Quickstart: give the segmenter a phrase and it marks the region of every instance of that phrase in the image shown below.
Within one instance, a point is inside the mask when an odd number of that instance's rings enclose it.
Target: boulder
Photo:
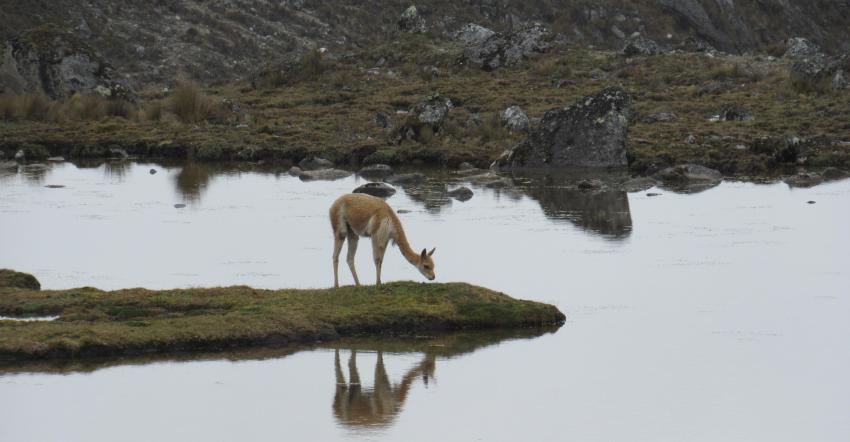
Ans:
[[[660,112],[648,115],[642,119],[642,122],[650,124],[661,122],[667,122],[678,121],[678,115],[672,112]]]
[[[850,81],[848,81],[848,73],[850,73],[850,57],[845,56],[838,59],[820,54],[810,57],[796,60],[790,70],[790,78],[794,86],[799,90],[814,92],[824,92],[839,91],[850,87]]]
[[[472,190],[467,187],[463,186],[452,190],[451,189],[448,193],[449,196],[455,199],[463,202],[467,201],[472,198],[474,194]]]
[[[400,16],[397,23],[399,31],[410,33],[423,33],[427,32],[427,26],[424,19],[420,14],[416,6],[411,5]]]
[[[498,33],[478,25],[470,24],[466,25],[454,34],[454,39],[464,48],[464,60],[487,71],[491,71],[506,66],[511,66],[538,53],[547,52],[552,46],[551,35],[547,29],[541,25],[535,23],[518,31],[505,34]]]
[[[518,105],[514,105],[507,108],[501,115],[501,120],[504,126],[512,133],[521,132],[527,132],[530,128],[530,122],[526,113]]]
[[[451,100],[445,97],[435,95],[417,104],[412,110],[419,123],[429,125],[436,133],[443,124],[452,106]]]
[[[358,171],[358,175],[368,178],[383,178],[389,176],[393,174],[393,170],[391,166],[384,164],[372,164],[362,168]]]
[[[44,25],[20,35],[7,41],[0,46],[0,90],[20,94],[43,94],[53,99],[61,99],[69,97],[76,93],[98,95],[108,98],[114,98],[135,101],[135,94],[116,71],[97,51],[73,34],[53,25]]]
[[[40,283],[33,275],[15,271],[8,269],[0,269],[0,287],[7,288],[17,288],[35,290],[40,290]]]
[[[303,181],[308,181],[325,180],[329,181],[336,180],[348,177],[352,175],[352,172],[336,169],[320,169],[318,170],[311,170],[303,171],[298,177]]]
[[[288,171],[288,174],[291,176],[298,177],[304,172],[301,168],[296,166],[292,166]]]
[[[309,171],[328,169],[333,168],[334,164],[332,161],[319,157],[315,156],[311,156],[301,160],[298,165],[302,170]]]
[[[404,185],[419,184],[425,181],[425,177],[424,174],[417,172],[412,173],[393,175],[384,179],[388,183],[398,185]]]
[[[571,106],[551,110],[545,113],[538,127],[532,130],[528,138],[501,156],[493,166],[505,168],[576,167],[624,167],[628,165],[626,154],[626,143],[631,100],[625,92],[617,88],[607,88],[597,93],[583,98]]]
[[[799,59],[803,59],[822,55],[820,47],[816,44],[805,38],[797,37],[787,39],[786,44],[786,50],[784,54],[784,58]]]
[[[698,191],[707,189],[719,185],[722,181],[722,175],[719,171],[699,165],[691,164],[683,164],[664,169],[657,174],[655,178],[661,181],[666,185],[680,190],[691,191]]]
[[[363,193],[378,197],[384,198],[388,198],[396,193],[396,189],[389,185],[385,183],[368,183],[360,186],[353,190],[353,193]]]
[[[622,50],[622,54],[628,57],[639,56],[649,56],[661,54],[663,51],[661,47],[654,41],[639,34],[638,36],[630,37],[626,42]]]
[[[712,121],[751,121],[755,119],[754,115],[750,110],[738,105],[730,105],[725,107],[716,115],[709,119]]]

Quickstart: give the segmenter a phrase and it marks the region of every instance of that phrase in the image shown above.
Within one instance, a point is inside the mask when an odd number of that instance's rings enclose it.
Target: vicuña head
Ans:
[[[330,207],[330,219],[334,237],[333,263],[334,267],[334,286],[338,288],[338,261],[343,242],[348,239],[347,262],[356,284],[360,285],[354,264],[359,236],[371,237],[376,273],[376,285],[381,285],[381,265],[389,241],[393,240],[409,263],[413,265],[429,280],[435,280],[435,268],[432,256],[436,250],[423,249],[421,253],[417,253],[410,247],[400,221],[390,206],[380,198],[358,193],[342,195]]]

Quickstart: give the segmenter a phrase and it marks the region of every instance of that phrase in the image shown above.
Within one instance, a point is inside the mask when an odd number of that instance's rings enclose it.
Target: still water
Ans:
[[[809,189],[791,189],[786,185],[731,182],[691,195],[656,188],[636,193],[575,190],[564,177],[516,177],[504,188],[477,187],[447,172],[434,172],[424,185],[403,188],[387,201],[396,209],[410,211],[399,215],[415,248],[435,247],[437,281],[464,281],[559,306],[569,319],[559,330],[470,334],[402,340],[349,341],[308,348],[61,366],[0,367],[0,440],[361,440],[800,441],[845,441],[850,439],[850,278],[850,181],[833,182]],[[331,247],[327,208],[336,197],[366,181],[355,177],[328,182],[303,182],[281,171],[259,167],[109,163],[84,167],[66,163],[0,171],[0,267],[35,273],[46,290],[87,285],[108,289],[141,286],[156,288],[244,284],[260,287],[326,287],[332,284]],[[385,257],[383,279],[422,279],[393,248]],[[375,280],[369,245],[364,242],[356,261],[362,281]],[[476,195],[465,203],[448,198],[445,190],[466,183]],[[350,273],[341,265],[341,283],[351,283]]]

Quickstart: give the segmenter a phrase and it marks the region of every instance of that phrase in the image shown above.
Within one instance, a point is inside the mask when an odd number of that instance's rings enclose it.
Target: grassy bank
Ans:
[[[372,287],[348,287],[319,290],[261,290],[242,286],[219,288],[154,291],[143,289],[131,289],[108,292],[90,288],[55,291],[37,291],[13,288],[0,288],[0,315],[60,315],[59,319],[49,322],[23,322],[0,321],[0,359],[15,360],[131,355],[185,351],[219,350],[257,345],[276,345],[334,340],[346,336],[375,336],[446,330],[502,328],[551,325],[563,322],[565,316],[553,306],[529,301],[515,300],[506,295],[483,288],[461,283],[429,284],[399,282],[388,284],[379,289]]]
[[[317,58],[304,66],[310,73],[285,79],[266,78],[259,81],[197,88],[189,84],[172,85],[167,93],[160,88],[143,91],[135,110],[76,99],[45,106],[43,112],[34,112],[26,99],[0,114],[0,149],[9,155],[25,144],[43,146],[49,154],[77,158],[109,155],[109,147],[119,147],[138,157],[193,158],[202,160],[295,161],[317,154],[341,164],[366,163],[458,165],[462,160],[485,165],[525,136],[508,133],[499,122],[499,114],[510,105],[519,104],[533,120],[551,108],[569,105],[579,98],[608,86],[622,86],[634,96],[634,113],[629,133],[629,167],[636,174],[684,162],[704,164],[730,174],[753,174],[784,166],[850,167],[850,126],[846,117],[850,102],[848,92],[818,93],[796,89],[789,78],[790,61],[769,59],[765,55],[737,56],[678,53],[647,57],[626,58],[615,52],[567,46],[516,66],[489,72],[459,64],[460,50],[449,42],[409,34],[341,59]],[[409,115],[399,113],[436,94],[450,98],[454,105],[439,133],[420,134],[416,139],[404,139],[399,132]],[[750,121],[713,121],[709,119],[731,105],[745,106],[755,117]],[[787,155],[777,139],[788,136],[817,140],[802,154]],[[676,113],[674,120],[653,122],[646,117],[659,112]],[[379,113],[386,116],[389,128],[375,123]]]

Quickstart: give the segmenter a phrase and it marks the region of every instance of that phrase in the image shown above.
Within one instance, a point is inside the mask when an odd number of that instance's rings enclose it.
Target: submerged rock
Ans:
[[[0,269],[0,287],[18,288],[34,290],[40,290],[40,283],[33,275],[8,269]]]
[[[299,163],[299,167],[305,171],[309,171],[333,168],[334,164],[332,161],[320,157],[314,156],[302,159]]]
[[[360,186],[353,190],[353,193],[362,193],[378,197],[384,198],[388,198],[396,193],[396,189],[389,185],[385,183],[368,183]]]
[[[474,194],[472,190],[467,187],[463,186],[452,190],[451,189],[448,193],[449,196],[455,199],[463,202],[467,201],[472,198]]]
[[[397,185],[404,185],[419,184],[425,181],[425,177],[424,174],[417,172],[412,173],[393,175],[385,179],[386,182]]]
[[[384,164],[372,164],[362,168],[358,171],[358,175],[368,178],[383,178],[389,176],[393,174],[393,169],[391,166]]]
[[[554,109],[545,113],[538,127],[532,131],[528,138],[500,157],[494,165],[502,168],[577,167],[624,167],[628,165],[626,154],[626,142],[628,130],[628,119],[631,102],[629,96],[622,90],[615,88],[607,88],[596,94],[584,97],[570,107]]]
[[[718,171],[704,166],[692,164],[683,164],[664,169],[657,174],[656,178],[660,180],[665,184],[674,188],[687,191],[698,191],[707,189],[719,185],[722,181],[722,174]]]
[[[348,177],[352,175],[352,172],[338,169],[320,169],[318,170],[303,171],[298,177],[303,181],[324,180],[332,181]]]

